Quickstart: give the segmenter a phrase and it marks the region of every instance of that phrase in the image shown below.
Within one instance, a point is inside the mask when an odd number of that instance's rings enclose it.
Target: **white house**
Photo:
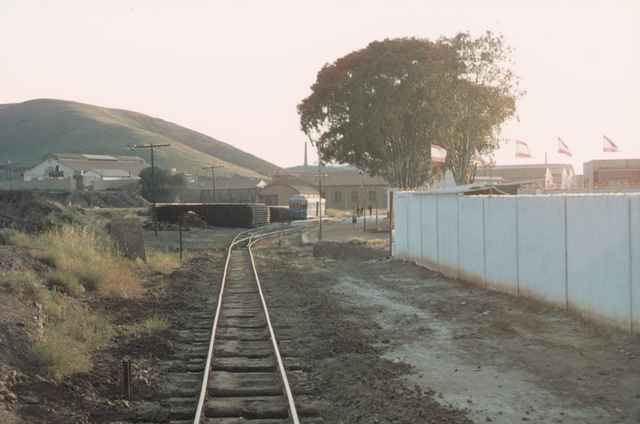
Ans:
[[[144,159],[134,156],[121,156],[61,153],[59,154],[49,154],[38,164],[24,172],[24,181],[74,178],[85,187],[101,187],[107,182],[120,183],[134,182],[139,180],[139,174],[147,165]]]

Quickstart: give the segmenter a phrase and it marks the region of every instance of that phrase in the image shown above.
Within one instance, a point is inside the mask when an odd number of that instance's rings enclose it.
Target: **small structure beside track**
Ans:
[[[207,223],[207,225],[220,227],[251,228],[262,226],[270,223],[269,209],[265,204],[259,203],[236,204],[230,203],[159,203],[154,207],[156,219],[160,222],[173,224],[177,224],[182,216],[189,212],[195,213]]]

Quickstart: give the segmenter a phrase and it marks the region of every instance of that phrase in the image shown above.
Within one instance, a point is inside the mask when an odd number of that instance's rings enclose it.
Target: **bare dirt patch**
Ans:
[[[268,293],[267,297],[276,329],[291,339],[296,355],[302,355],[312,378],[310,395],[321,400],[324,406],[320,412],[327,423],[469,423],[464,411],[443,405],[436,400],[434,391],[407,382],[403,377],[413,372],[412,366],[404,362],[387,359],[382,356],[390,340],[381,330],[381,326],[369,317],[377,311],[338,301],[329,289],[335,283],[325,271],[310,272],[309,263],[320,262],[312,258],[312,247],[297,247],[290,244],[290,239],[272,242],[271,249],[260,249],[258,253],[258,266],[262,281]]]
[[[464,414],[475,422],[601,423],[640,423],[640,339],[621,332],[595,327],[562,310],[539,303],[466,285],[412,264],[382,259],[336,261],[312,256],[311,248],[287,242],[270,251],[260,250],[261,270],[271,274],[269,287],[290,304],[275,316],[279,321],[301,326],[299,343],[316,374],[317,394],[335,408],[326,416],[337,422],[463,422]],[[420,389],[419,402],[407,401],[415,398],[407,393],[416,386]]]

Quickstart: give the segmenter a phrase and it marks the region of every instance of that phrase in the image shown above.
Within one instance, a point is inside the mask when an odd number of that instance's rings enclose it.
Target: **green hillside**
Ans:
[[[121,155],[137,155],[149,160],[149,154],[145,151],[130,151],[127,146],[131,144],[160,143],[170,143],[172,147],[159,149],[157,156],[159,166],[194,173],[203,167],[214,163],[225,165],[221,172],[249,176],[270,176],[279,167],[218,140],[172,123],[135,112],[107,108],[67,101],[48,99],[38,99],[21,103],[0,105],[0,164],[9,161],[28,165],[35,163],[48,153],[87,153]]]

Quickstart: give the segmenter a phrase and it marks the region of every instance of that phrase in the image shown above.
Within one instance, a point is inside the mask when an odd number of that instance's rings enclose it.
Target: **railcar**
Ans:
[[[316,195],[297,195],[289,197],[289,212],[292,220],[302,220],[316,218],[325,214],[325,200]]]

